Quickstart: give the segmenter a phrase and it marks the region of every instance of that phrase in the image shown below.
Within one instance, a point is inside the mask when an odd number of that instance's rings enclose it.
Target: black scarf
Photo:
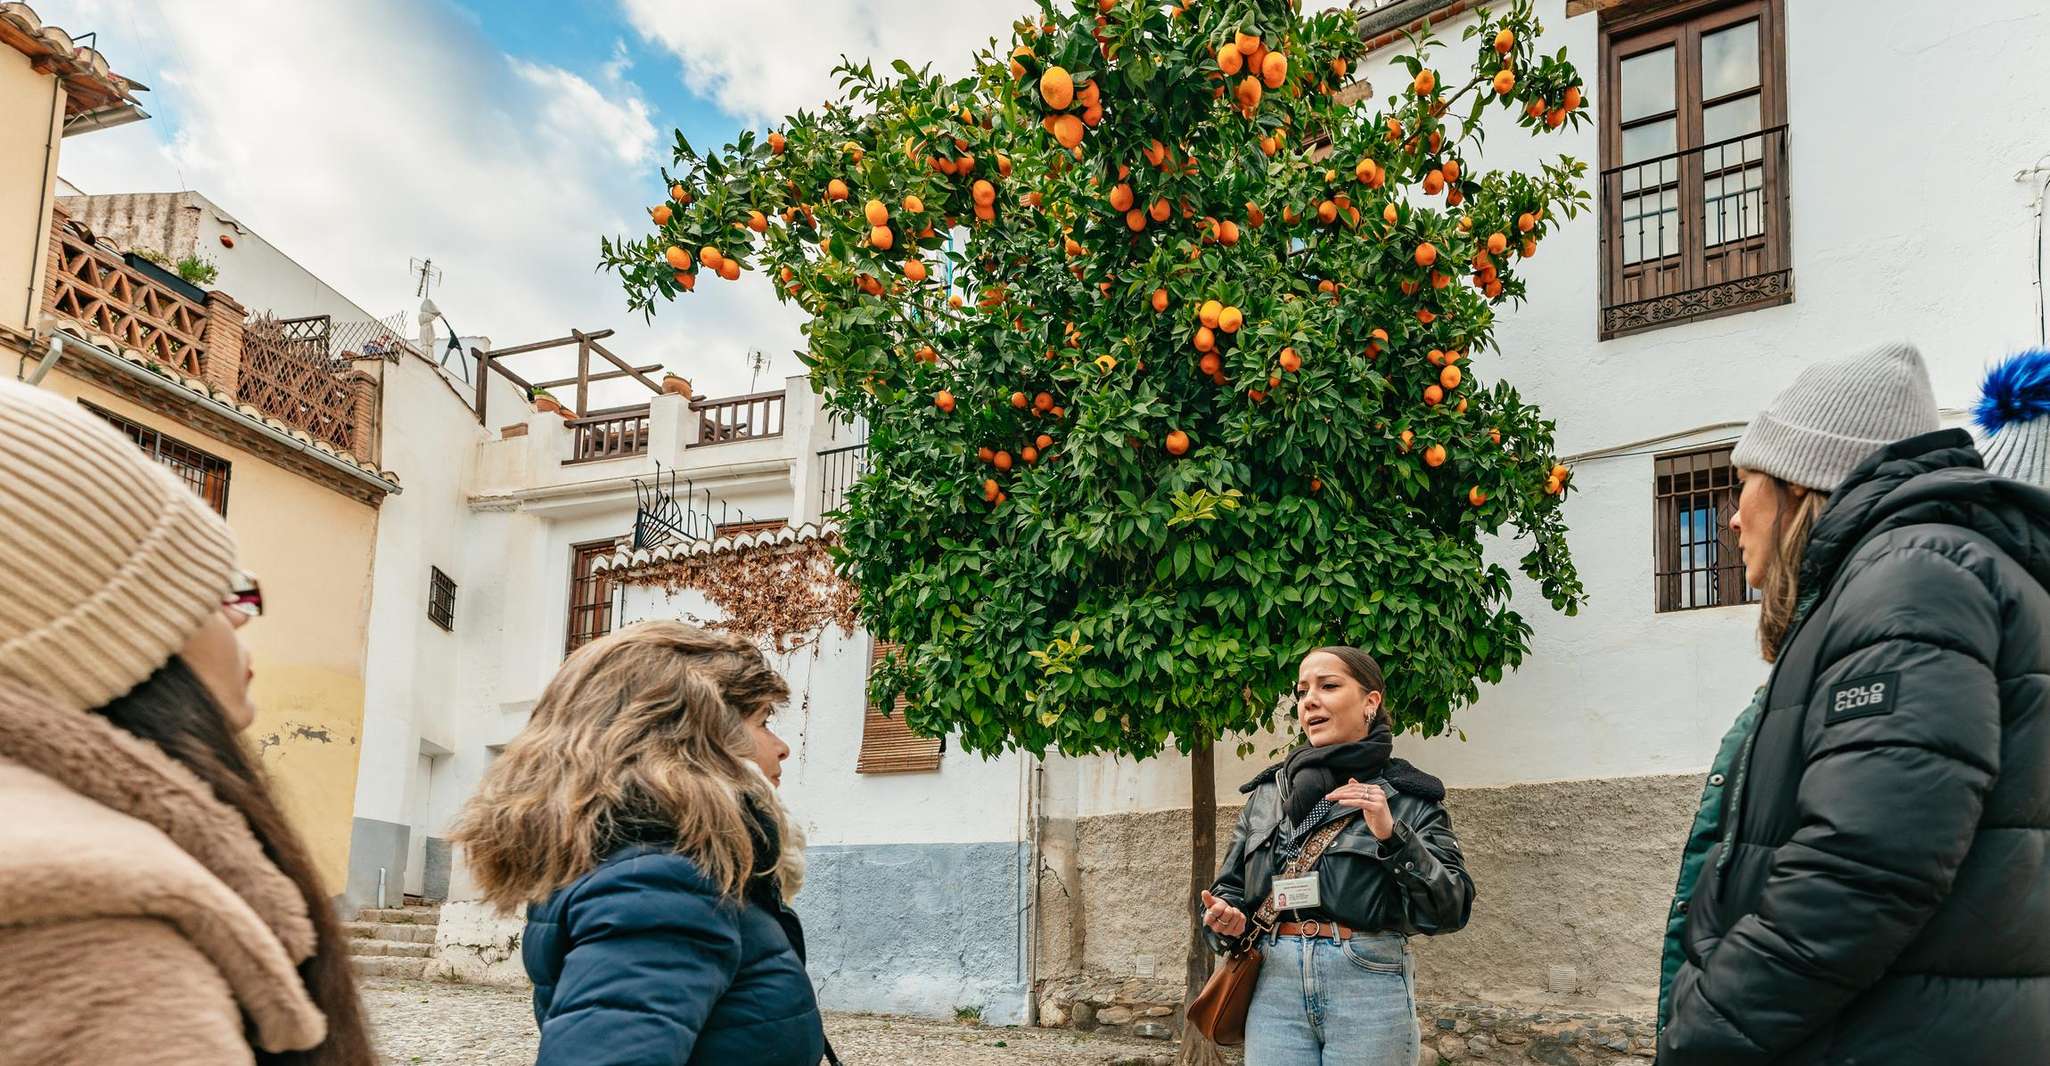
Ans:
[[[1385,720],[1376,717],[1367,737],[1362,740],[1318,747],[1306,745],[1295,750],[1286,757],[1280,772],[1286,804],[1285,812],[1291,824],[1300,824],[1326,795],[1349,779],[1367,781],[1383,775],[1392,751],[1392,736]]]

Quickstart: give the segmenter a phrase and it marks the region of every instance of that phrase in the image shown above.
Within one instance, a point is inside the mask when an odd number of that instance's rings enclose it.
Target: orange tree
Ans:
[[[1364,46],[1344,11],[1305,17],[1282,0],[1202,0],[1181,8],[1134,0],[1047,0],[958,80],[898,63],[839,67],[842,98],[706,155],[678,137],[650,234],[601,242],[637,310],[757,268],[808,314],[804,361],[831,412],[869,426],[868,468],[841,511],[841,571],[856,583],[868,627],[904,649],[872,682],[879,706],[903,692],[914,730],[955,734],[966,750],[1154,755],[1170,744],[1196,757],[1194,881],[1214,873],[1212,744],[1269,725],[1301,654],[1320,643],[1357,643],[1389,663],[1389,702],[1399,725],[1431,735],[1525,652],[1530,628],[1511,607],[1511,575],[1483,551],[1507,526],[1530,543],[1521,567],[1554,608],[1573,612],[1581,595],[1559,513],[1569,474],[1553,457],[1551,424],[1503,381],[1483,382],[1466,357],[1491,348],[1497,307],[1525,296],[1519,269],[1558,221],[1584,207],[1583,165],[1564,157],[1531,173],[1486,170],[1477,159],[1484,110],[1497,106],[1532,135],[1585,120],[1579,77],[1563,55],[1539,56],[1528,0],[1477,17],[1447,67],[1429,65],[1436,39],[1420,37],[1379,104],[1346,87]],[[1191,947],[1190,982],[1207,973],[1208,957]]]

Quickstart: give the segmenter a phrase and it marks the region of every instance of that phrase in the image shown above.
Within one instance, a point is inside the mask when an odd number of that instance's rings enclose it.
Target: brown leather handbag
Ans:
[[[1218,1046],[1236,1046],[1244,1042],[1246,1019],[1263,958],[1256,944],[1274,924],[1277,913],[1271,894],[1258,909],[1240,946],[1217,967],[1185,1013],[1186,1023]],[[1282,878],[1299,877],[1312,868],[1349,819],[1342,817],[1320,828],[1281,873]]]

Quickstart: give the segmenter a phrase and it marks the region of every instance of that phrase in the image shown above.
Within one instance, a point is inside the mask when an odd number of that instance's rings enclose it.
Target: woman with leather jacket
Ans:
[[[1412,1066],[1420,1044],[1414,997],[1414,967],[1407,937],[1453,932],[1466,925],[1475,893],[1444,805],[1445,791],[1439,780],[1392,755],[1382,670],[1370,655],[1354,647],[1325,647],[1303,658],[1296,690],[1298,723],[1308,742],[1240,788],[1248,794],[1218,879],[1202,898],[1213,947],[1230,952],[1257,934],[1264,958],[1246,1021],[1246,1062],[1251,1066]],[[1276,879],[1317,837],[1334,833],[1314,866],[1301,879]],[[1262,908],[1272,895],[1288,909]]]

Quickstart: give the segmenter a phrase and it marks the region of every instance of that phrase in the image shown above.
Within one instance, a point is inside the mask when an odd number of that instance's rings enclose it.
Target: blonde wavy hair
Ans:
[[[781,849],[775,865],[778,888],[786,899],[796,894],[803,875],[802,836],[755,763],[749,722],[788,698],[788,688],[756,648],[736,636],[716,634],[677,622],[655,621],[627,627],[575,651],[544,689],[527,725],[491,766],[450,832],[488,900],[506,909],[541,900],[595,868],[620,842],[621,827],[652,822],[675,832],[675,850],[690,857],[729,900],[740,898],[757,861],[747,803],[776,821]]]
[[[1794,619],[1800,595],[1799,579],[1807,547],[1816,521],[1829,503],[1829,494],[1809,488],[1797,497],[1789,483],[1773,476],[1753,471],[1745,471],[1745,478],[1762,478],[1775,497],[1777,506],[1771,542],[1774,551],[1766,561],[1761,591],[1761,609],[1757,634],[1763,659],[1770,664],[1776,660],[1780,647]]]

